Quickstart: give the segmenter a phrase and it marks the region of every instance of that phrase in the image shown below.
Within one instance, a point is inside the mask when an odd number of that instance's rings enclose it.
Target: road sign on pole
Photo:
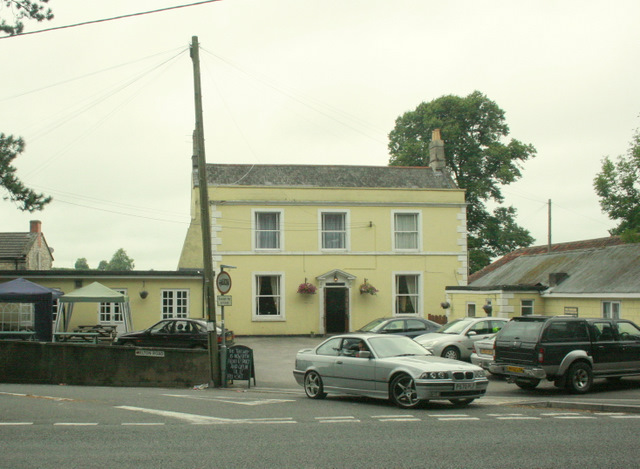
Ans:
[[[216,278],[216,285],[220,293],[224,295],[230,291],[232,283],[229,273],[225,271],[221,271]]]

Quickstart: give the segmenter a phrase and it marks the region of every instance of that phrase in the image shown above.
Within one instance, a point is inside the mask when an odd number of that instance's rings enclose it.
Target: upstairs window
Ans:
[[[258,211],[254,213],[255,249],[262,249],[277,250],[281,248],[281,213],[276,211],[265,212]]]
[[[394,215],[394,250],[418,250],[419,246],[419,213],[412,213],[396,212]]]
[[[322,249],[328,250],[339,249],[346,250],[346,241],[347,237],[346,224],[346,212],[323,212],[321,215],[321,235]]]

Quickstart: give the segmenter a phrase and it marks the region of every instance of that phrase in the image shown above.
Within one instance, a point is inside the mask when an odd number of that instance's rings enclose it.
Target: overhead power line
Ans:
[[[184,8],[222,1],[220,0],[203,0],[203,1],[159,9],[148,11],[129,14],[89,21],[68,25],[49,28],[34,31],[26,32],[15,35],[6,36],[0,37],[0,39],[6,39],[52,31],[71,28],[93,24],[118,20],[133,17],[140,16],[172,10]]]

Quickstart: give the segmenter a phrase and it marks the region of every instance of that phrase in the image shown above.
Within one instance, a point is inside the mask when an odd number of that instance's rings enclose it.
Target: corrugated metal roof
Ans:
[[[550,285],[549,274],[565,273],[569,276],[556,286],[551,287],[549,291],[554,293],[611,293],[615,294],[640,293],[640,244],[625,244],[616,246],[532,255],[520,255],[469,284],[473,287],[487,287],[501,285]]]
[[[229,185],[254,186],[264,186],[346,188],[397,188],[420,189],[458,189],[448,171],[435,171],[429,167],[371,166],[365,166],[289,165],[207,164],[207,184],[220,186]]]

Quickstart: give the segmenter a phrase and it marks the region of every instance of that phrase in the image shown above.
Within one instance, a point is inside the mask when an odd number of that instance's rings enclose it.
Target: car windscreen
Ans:
[[[388,337],[377,337],[369,339],[369,344],[378,358],[385,358],[399,356],[426,355],[431,355],[426,349],[416,342],[409,338],[401,336],[390,336]]]
[[[496,340],[500,341],[505,340],[517,340],[527,342],[536,342],[545,323],[545,321],[530,321],[526,320],[522,321],[514,320],[508,322],[500,331],[497,336]]]
[[[365,332],[373,332],[377,330],[380,326],[381,324],[385,322],[385,319],[375,319],[377,320],[372,321],[361,328],[358,330]]]
[[[440,333],[451,334],[460,334],[470,325],[470,321],[466,319],[458,319],[444,325],[434,332]]]

